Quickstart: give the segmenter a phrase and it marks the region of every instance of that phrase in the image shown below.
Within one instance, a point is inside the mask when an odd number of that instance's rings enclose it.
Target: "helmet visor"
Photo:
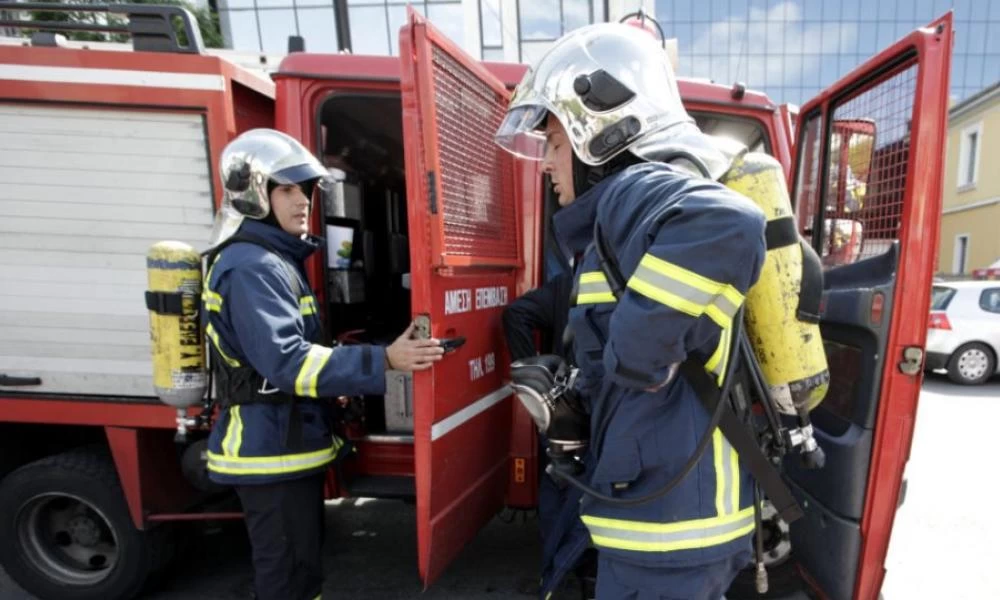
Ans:
[[[544,133],[539,129],[543,124],[548,112],[547,108],[541,105],[522,105],[509,110],[495,135],[495,142],[505,150],[518,157],[539,162],[544,158],[546,141]]]
[[[272,173],[271,180],[279,184],[299,184],[310,180],[322,178],[329,175],[328,171],[316,160],[310,160],[300,164],[293,165]]]

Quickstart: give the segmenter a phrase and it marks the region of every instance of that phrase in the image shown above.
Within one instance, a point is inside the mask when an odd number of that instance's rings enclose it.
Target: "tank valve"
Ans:
[[[176,420],[177,426],[174,441],[179,444],[187,444],[187,434],[190,429],[198,428],[200,425],[199,418],[188,416],[186,409],[178,408]]]

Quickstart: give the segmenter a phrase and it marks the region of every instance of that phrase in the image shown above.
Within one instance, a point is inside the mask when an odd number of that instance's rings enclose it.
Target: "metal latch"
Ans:
[[[910,346],[903,349],[903,360],[899,364],[899,368],[902,373],[913,376],[917,375],[922,371],[924,352],[923,348]]]

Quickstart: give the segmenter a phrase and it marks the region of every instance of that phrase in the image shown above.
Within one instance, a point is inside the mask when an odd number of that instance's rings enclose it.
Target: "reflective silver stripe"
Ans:
[[[739,307],[735,305],[727,298],[720,294],[711,294],[660,273],[641,263],[640,263],[632,277],[637,277],[645,282],[671,294],[705,308],[713,304],[730,320],[734,317]]]
[[[506,385],[481,398],[442,420],[432,425],[431,430],[431,442],[439,439],[505,399],[511,396],[512,389]]]
[[[721,481],[723,486],[723,496],[722,500],[724,509],[724,514],[732,514],[736,512],[738,508],[734,503],[734,487],[736,484],[736,475],[733,471],[732,456],[733,448],[723,434],[721,437],[722,471]]]
[[[606,281],[600,282],[580,283],[578,292],[580,295],[589,294],[610,293],[611,289],[609,285]]]
[[[583,516],[582,519],[587,526],[597,546],[602,546],[642,551],[667,551],[709,547],[727,542],[751,531],[754,525],[753,507],[740,512],[739,517],[722,519],[718,518],[672,524],[662,524],[635,522],[626,522],[628,527],[606,525],[604,519]]]

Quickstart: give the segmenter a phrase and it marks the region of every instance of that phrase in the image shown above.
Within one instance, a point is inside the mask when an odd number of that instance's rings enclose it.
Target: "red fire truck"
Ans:
[[[232,495],[205,482],[202,455],[205,431],[194,426],[178,444],[176,411],[158,402],[151,383],[144,255],[152,242],[173,238],[203,250],[219,200],[216,159],[225,143],[247,128],[271,125],[300,139],[339,176],[338,193],[315,214],[313,227],[334,251],[308,264],[311,282],[324,307],[329,337],[346,343],[378,339],[418,317],[435,337],[465,336],[467,342],[431,371],[389,381],[386,397],[349,399],[345,428],[360,452],[329,477],[328,495],[394,497],[416,502],[419,577],[430,586],[482,526],[503,507],[531,507],[537,498],[537,441],[533,423],[505,387],[505,352],[498,320],[504,305],[543,279],[554,201],[544,193],[537,166],[512,161],[491,139],[525,66],[476,62],[416,13],[400,33],[400,58],[297,53],[287,56],[270,83],[192,44],[182,49],[154,12],[131,15],[135,52],[47,47],[44,35],[22,47],[0,47],[0,266],[0,516],[0,563],[15,580],[39,598],[127,598],[169,561],[172,527],[179,521],[241,517],[237,510],[219,508]],[[952,24],[950,13],[877,54],[796,111],[743,87],[680,79],[685,106],[706,133],[735,138],[778,159],[785,169],[802,231],[826,260],[822,330],[832,377],[830,392],[811,418],[828,461],[821,471],[809,471],[788,460],[784,472],[806,515],[791,527],[770,518],[766,547],[782,577],[772,577],[771,598],[811,589],[824,598],[874,600],[878,595],[916,414],[940,214]],[[856,184],[845,202],[847,167]],[[728,597],[754,597],[752,592],[733,589]],[[847,252],[836,232],[850,232]]]

